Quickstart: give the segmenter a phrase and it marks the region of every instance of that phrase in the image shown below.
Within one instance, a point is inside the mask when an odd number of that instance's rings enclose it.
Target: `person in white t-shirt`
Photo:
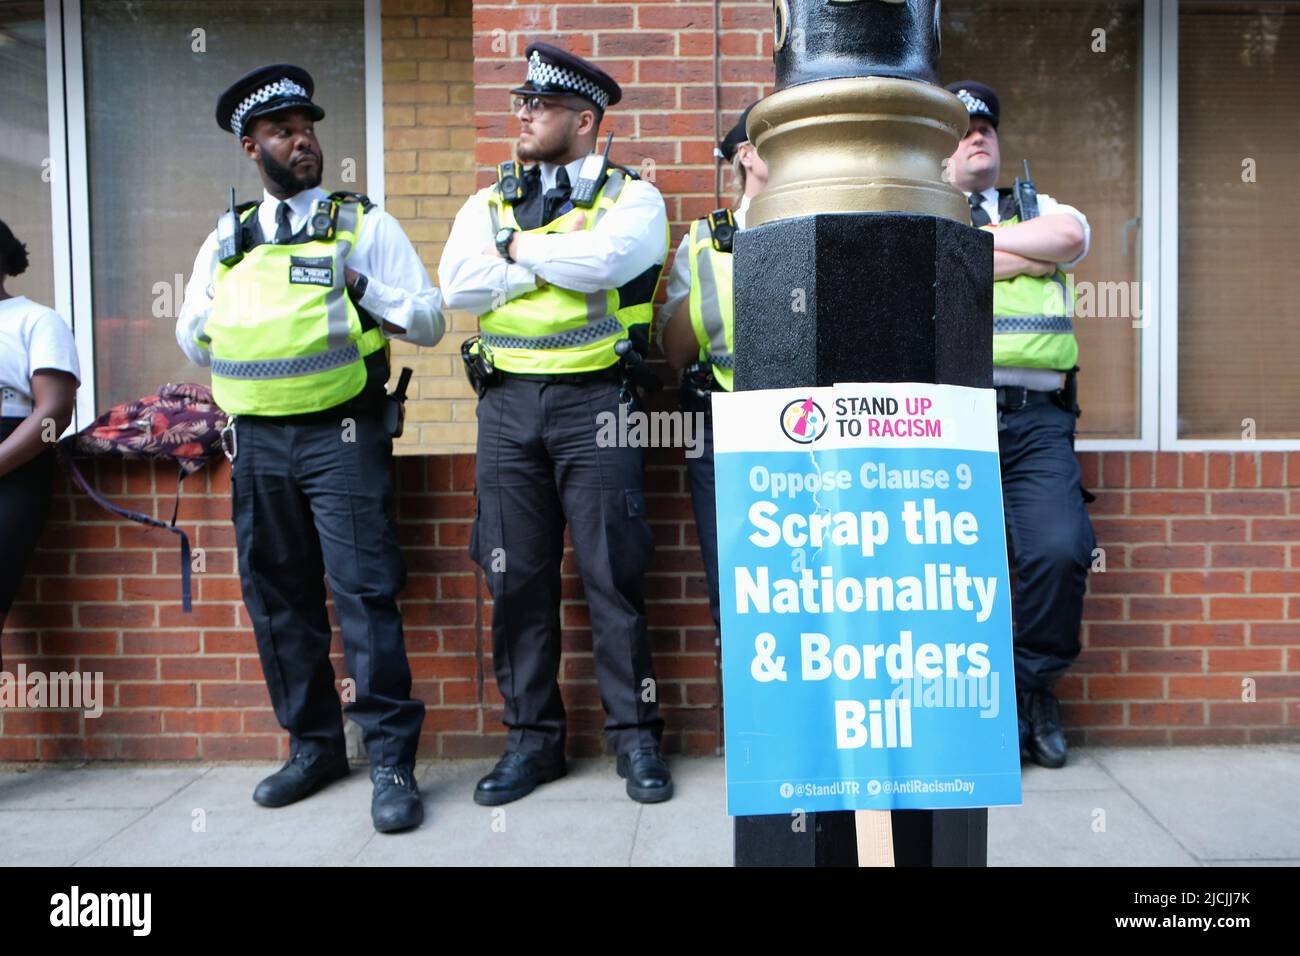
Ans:
[[[54,443],[71,422],[80,373],[74,340],[68,327],[57,313],[5,288],[6,280],[22,274],[29,264],[26,248],[0,220],[0,450],[0,528],[4,528],[4,543],[0,550],[0,634],[23,577],[24,569],[44,526],[49,507],[54,467]]]

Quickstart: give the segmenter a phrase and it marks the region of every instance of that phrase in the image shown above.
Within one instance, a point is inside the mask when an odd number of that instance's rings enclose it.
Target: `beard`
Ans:
[[[294,172],[293,167],[281,164],[271,156],[268,151],[262,150],[262,166],[268,178],[286,192],[298,192],[319,186],[322,180],[323,158],[319,153],[315,154],[317,170],[305,177]]]
[[[533,163],[539,162],[556,164],[567,152],[567,148],[563,143],[548,147],[534,139],[530,144],[518,144],[517,149],[518,158],[523,162]]]

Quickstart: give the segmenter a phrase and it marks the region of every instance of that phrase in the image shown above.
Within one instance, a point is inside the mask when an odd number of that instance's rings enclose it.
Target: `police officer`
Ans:
[[[631,798],[646,803],[671,797],[671,777],[659,751],[662,729],[646,625],[642,578],[654,551],[643,496],[643,451],[623,441],[598,440],[598,426],[638,400],[627,376],[644,365],[655,292],[666,257],[669,227],[659,191],[626,169],[605,164],[597,147],[604,110],[620,101],[620,86],[600,68],[551,45],[538,42],[527,47],[527,80],[511,92],[520,129],[515,160],[501,165],[497,185],[478,191],[458,212],[438,270],[447,305],[479,315],[481,334],[462,350],[480,398],[476,477],[478,508],[470,554],[483,567],[493,596],[493,660],[509,735],[506,754],[476,788],[473,799],[484,806],[507,803],[564,774],[565,713],[557,682],[561,650],[561,562],[566,522],[590,610],[596,673],[607,718],[604,726]]]
[[[1079,633],[1087,574],[1095,542],[1073,448],[1077,410],[1075,378],[1078,350],[1071,319],[1073,304],[1064,272],[1087,255],[1091,229],[1082,213],[1045,195],[1037,196],[1037,214],[1010,189],[995,189],[1000,173],[998,130],[1000,108],[997,94],[984,83],[964,81],[947,86],[967,106],[971,127],[948,162],[953,181],[967,196],[974,225],[992,230],[994,241],[994,378],[999,410],[1001,467],[1007,532],[1014,567],[1014,645],[1022,756],[1046,767],[1063,767],[1068,756],[1057,702],[1051,688],[1080,652]]]
[[[418,826],[424,816],[413,768],[425,706],[413,697],[397,597],[406,579],[395,531],[389,469],[398,409],[384,393],[389,371],[388,336],[433,346],[444,332],[440,297],[400,225],[361,195],[320,190],[324,158],[314,128],[325,112],[312,101],[313,79],[300,67],[280,64],[254,70],[221,93],[216,110],[217,125],[235,135],[246,157],[256,164],[265,189],[260,201],[242,204],[207,237],[197,256],[176,331],[180,347],[195,364],[211,365],[214,399],[233,419],[227,440],[241,584],[275,714],[290,736],[290,761],[253,791],[256,803],[275,808],[303,799],[348,772],[340,704],[329,659],[331,635],[323,577],[329,581],[355,697],[346,713],[362,727],[373,780],[372,819],[376,830],[390,832]]]
[[[720,209],[693,223],[677,249],[669,279],[666,301],[660,310],[657,324],[659,345],[671,367],[686,370],[681,383],[681,405],[685,412],[702,414],[705,425],[701,452],[696,458],[687,454],[686,463],[709,594],[710,612],[716,627],[720,627],[720,610],[711,395],[714,390],[733,391],[734,306],[732,249],[735,232],[744,227],[749,201],[763,189],[768,177],[767,167],[748,137],[745,126],[752,106],[746,109],[737,124],[714,150],[717,158],[732,165],[734,182],[741,198],[735,211]]]

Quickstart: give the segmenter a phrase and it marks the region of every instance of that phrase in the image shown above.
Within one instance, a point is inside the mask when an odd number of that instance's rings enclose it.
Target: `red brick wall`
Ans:
[[[1060,686],[1067,722],[1094,743],[1252,743],[1300,739],[1300,494],[1300,453],[1108,453],[1081,455],[1085,483],[1099,495],[1090,509],[1107,570],[1091,576],[1085,609],[1084,654]],[[1246,679],[1252,680],[1254,701],[1243,701]]]
[[[1300,454],[1083,454],[1085,480],[1100,496],[1092,511],[1107,569],[1091,577],[1084,632],[1085,653],[1061,687],[1072,737],[1090,743],[1230,743],[1300,740],[1300,572]],[[272,758],[285,755],[285,739],[270,712],[252,637],[239,599],[225,467],[191,479],[180,517],[205,555],[206,570],[196,575],[195,615],[180,613],[173,537],[116,520],[82,497],[62,493],[5,635],[5,666],[47,671],[79,669],[106,673],[109,710],[97,721],[73,713],[0,711],[0,759],[183,759]],[[522,78],[520,55],[529,40],[550,38],[601,61],[625,87],[625,102],[610,112],[606,128],[616,130],[615,161],[646,170],[665,194],[676,240],[690,220],[715,206],[714,32],[712,3],[524,3],[474,3],[476,161],[481,171],[509,154],[508,89]],[[486,591],[466,552],[473,505],[472,455],[402,458],[395,464],[402,540],[410,575],[403,606],[417,695],[429,705],[422,752],[428,755],[494,754],[501,748],[500,700],[492,677]],[[670,750],[711,754],[720,742],[715,646],[680,453],[654,452],[648,472],[649,516],[659,549],[646,585]],[[719,57],[721,130],[770,83],[770,4],[763,0],[720,3]],[[600,751],[602,714],[593,675],[586,609],[570,555],[565,564],[563,680],[574,754]],[[170,517],[171,475],[139,465],[100,468],[97,486],[137,508]],[[1255,702],[1241,701],[1245,678],[1254,681]]]
[[[64,484],[3,637],[6,670],[103,672],[105,680],[105,714],[93,720],[75,712],[0,710],[0,760],[96,758],[149,759],[267,759],[286,756],[286,739],[271,712],[252,633],[241,601],[228,494],[228,468],[222,465],[188,480],[179,516],[205,569],[194,574],[194,614],[180,609],[177,541],[172,534],[119,520]],[[473,509],[473,456],[400,457],[395,464],[401,539],[409,575],[402,606],[416,695],[428,704],[422,754],[451,756],[499,753],[503,731],[490,654],[490,602],[479,571],[466,555]],[[720,741],[715,646],[693,528],[685,527],[691,509],[679,468],[651,466],[647,483],[657,491],[654,524],[660,554],[647,586],[653,605],[650,623],[659,663],[659,693],[669,724],[668,747],[711,755]],[[589,624],[571,554],[564,564],[564,693],[570,716],[571,751],[576,754],[600,752],[603,717],[592,665]],[[169,469],[101,462],[93,479],[97,488],[125,506],[170,519],[174,483]],[[340,680],[347,675],[336,634],[332,657]]]
[[[772,87],[771,4],[765,0],[723,0],[718,9],[720,35],[715,33],[713,3],[619,2],[582,3],[475,2],[473,8],[475,68],[476,154],[483,184],[491,181],[489,168],[511,157],[516,125],[508,108],[509,90],[524,79],[523,49],[535,39],[550,42],[597,61],[624,89],[623,101],[608,112],[601,134],[616,133],[612,156],[617,163],[640,170],[664,192],[675,244],[690,222],[716,207],[714,145],[735,123],[741,111]],[[719,120],[715,123],[715,46],[717,58]]]
[[[1092,511],[1107,569],[1090,577],[1082,658],[1060,687],[1073,739],[1090,743],[1246,743],[1300,739],[1300,523],[1300,453],[1230,454],[1082,454],[1085,479],[1099,494]],[[4,636],[6,669],[102,671],[106,681],[106,712],[96,720],[73,712],[0,710],[0,760],[273,758],[285,756],[285,740],[270,711],[253,640],[239,599],[225,466],[193,478],[182,499],[181,517],[207,567],[195,575],[195,614],[181,613],[174,536],[117,520],[81,495],[62,491]],[[395,463],[403,547],[410,574],[402,605],[417,694],[428,706],[422,754],[453,756],[496,753],[501,747],[500,702],[492,675],[489,637],[490,603],[466,551],[473,505],[472,456],[401,458]],[[648,581],[649,615],[671,750],[707,755],[720,743],[715,648],[689,500],[677,454],[656,451],[646,477],[657,553]],[[571,556],[565,562],[563,693],[570,711],[571,749],[576,755],[600,752],[602,715],[591,664],[588,622]],[[172,488],[170,471],[113,464],[100,466],[96,486],[129,506],[169,518]],[[1256,701],[1242,702],[1243,678],[1254,680]],[[336,672],[345,674],[336,641]]]

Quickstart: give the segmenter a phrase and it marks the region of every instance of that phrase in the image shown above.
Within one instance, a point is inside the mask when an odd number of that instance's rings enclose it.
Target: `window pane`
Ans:
[[[0,72],[5,88],[0,97],[0,209],[0,216],[27,247],[30,261],[27,273],[5,284],[10,294],[21,294],[50,307],[54,307],[53,253],[50,184],[47,180],[50,151],[45,47],[44,4],[38,1],[0,4]]]
[[[1139,295],[1140,262],[1141,154],[1142,3],[1138,0],[1099,2],[1021,0],[952,0],[944,5],[943,80],[978,79],[993,87],[1000,97],[1001,186],[1010,186],[1028,158],[1038,190],[1083,211],[1093,228],[1091,253],[1072,271],[1079,295],[1075,325],[1080,344],[1080,438],[1139,438],[1140,364]]]
[[[1300,3],[1183,2],[1179,19],[1179,104],[1180,142],[1178,388],[1180,438],[1239,440],[1253,432],[1255,438],[1300,438],[1300,325],[1296,324],[1297,264],[1300,260],[1300,181],[1294,172],[1300,149],[1300,120],[1295,105],[1300,86]]]
[[[234,185],[241,201],[260,198],[262,189],[254,164],[245,158],[234,137],[215,126],[214,113],[217,95],[242,74],[261,65],[297,60],[311,72],[317,84],[314,99],[327,113],[318,130],[325,159],[323,188],[365,190],[363,0],[315,0],[309,5],[238,0],[209,5],[167,0],[84,0],[83,15],[91,213],[97,401],[98,409],[145,394],[169,381],[210,381],[208,372],[189,365],[174,342],[175,320],[198,247],[228,202],[228,189]]]

